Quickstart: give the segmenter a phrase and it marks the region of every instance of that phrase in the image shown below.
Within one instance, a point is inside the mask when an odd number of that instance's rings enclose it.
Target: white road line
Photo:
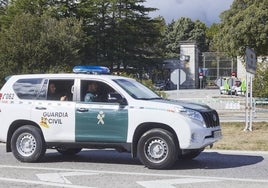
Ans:
[[[98,175],[98,173],[91,173],[75,172],[63,172],[59,173],[48,173],[36,174],[36,175],[39,179],[39,180],[47,182],[59,183],[68,184],[73,184],[65,177],[72,176],[83,176],[88,175],[86,176],[93,175]]]
[[[42,185],[58,187],[69,188],[94,188],[92,187],[83,186],[75,185],[66,184],[56,183],[46,182],[40,181],[26,180],[22,179],[6,178],[0,177],[0,181],[14,182],[19,183],[33,184]]]
[[[248,182],[263,183],[268,183],[268,180],[266,179],[260,179],[240,178],[235,178],[221,177],[201,176],[181,175],[168,174],[152,173],[145,173],[125,172],[105,171],[92,170],[72,169],[58,168],[54,168],[27,166],[20,166],[4,165],[0,165],[0,168],[4,168],[21,169],[26,169],[39,170],[43,170],[50,171],[48,170],[55,171],[63,171],[68,172],[66,171],[73,172],[79,172],[90,173],[107,174],[111,174],[128,175],[147,176],[167,177],[182,178],[206,179],[215,180],[238,181]]]
[[[138,181],[137,183],[142,186],[146,188],[175,188],[175,187],[171,185],[175,185],[184,184],[197,183],[214,182],[218,182],[218,180],[199,179],[188,178],[182,178],[178,179],[168,179],[162,180],[144,181]]]

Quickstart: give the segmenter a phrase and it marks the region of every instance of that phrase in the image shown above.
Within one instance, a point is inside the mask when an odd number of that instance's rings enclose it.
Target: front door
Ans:
[[[109,101],[108,98],[109,94],[116,92],[112,87],[107,84],[103,82],[91,80],[81,80],[80,85],[80,102],[76,103],[75,113],[76,115],[75,122],[76,126],[75,131],[76,142],[112,142],[116,143],[121,142],[126,142],[127,138],[128,126],[128,105],[122,105],[114,101]],[[88,101],[85,96],[89,93],[90,89],[91,100]],[[94,82],[95,87],[92,87],[92,82]]]
[[[83,103],[76,103],[76,117],[75,122],[76,126],[75,133],[77,142],[126,142],[127,137],[128,125],[128,111],[126,106],[121,106],[115,103],[107,104],[99,102]]]

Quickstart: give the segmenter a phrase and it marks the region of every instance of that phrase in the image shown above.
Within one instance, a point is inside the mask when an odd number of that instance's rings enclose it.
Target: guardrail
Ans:
[[[218,111],[240,112],[245,112],[246,106],[246,102],[245,98],[184,98],[181,100],[185,100],[191,102],[195,102],[201,104],[205,104]],[[268,112],[268,98],[253,98],[253,112],[264,111]]]
[[[268,98],[254,98],[256,103],[256,105],[268,105]]]
[[[243,122],[247,120],[246,115],[248,112],[245,110],[247,109],[246,104],[246,98],[242,96],[219,95],[218,90],[182,90],[178,91],[168,91],[167,94],[169,99],[180,100],[184,100],[189,102],[193,102],[201,104],[205,104],[218,111],[221,121],[231,122],[229,121],[239,121]],[[268,98],[253,98],[253,102],[252,115],[253,121],[260,121],[258,122],[264,121],[268,122]],[[195,97],[198,96],[198,98]]]
[[[217,110],[237,110],[235,111],[244,110],[245,108],[245,100],[229,98],[193,98],[185,98],[181,100],[186,100],[190,102],[193,102],[201,104],[205,104]]]

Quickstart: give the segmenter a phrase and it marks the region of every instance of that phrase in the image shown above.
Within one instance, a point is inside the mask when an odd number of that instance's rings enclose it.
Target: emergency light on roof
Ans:
[[[73,68],[73,72],[76,73],[94,74],[110,74],[110,72],[109,68],[101,66],[92,66],[86,65],[84,66],[76,66]]]

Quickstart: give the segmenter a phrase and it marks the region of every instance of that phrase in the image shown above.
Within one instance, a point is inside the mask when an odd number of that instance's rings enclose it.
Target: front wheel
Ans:
[[[156,169],[164,169],[169,168],[176,162],[178,154],[178,147],[176,143],[173,135],[169,132],[163,129],[153,129],[144,133],[141,137],[138,142],[137,149],[139,158],[142,163],[149,168]]]
[[[12,152],[15,158],[22,162],[36,162],[40,160],[44,155],[46,151],[46,146],[42,135],[41,130],[36,127],[30,125],[26,125],[17,129],[12,136],[11,141],[11,146]]]

